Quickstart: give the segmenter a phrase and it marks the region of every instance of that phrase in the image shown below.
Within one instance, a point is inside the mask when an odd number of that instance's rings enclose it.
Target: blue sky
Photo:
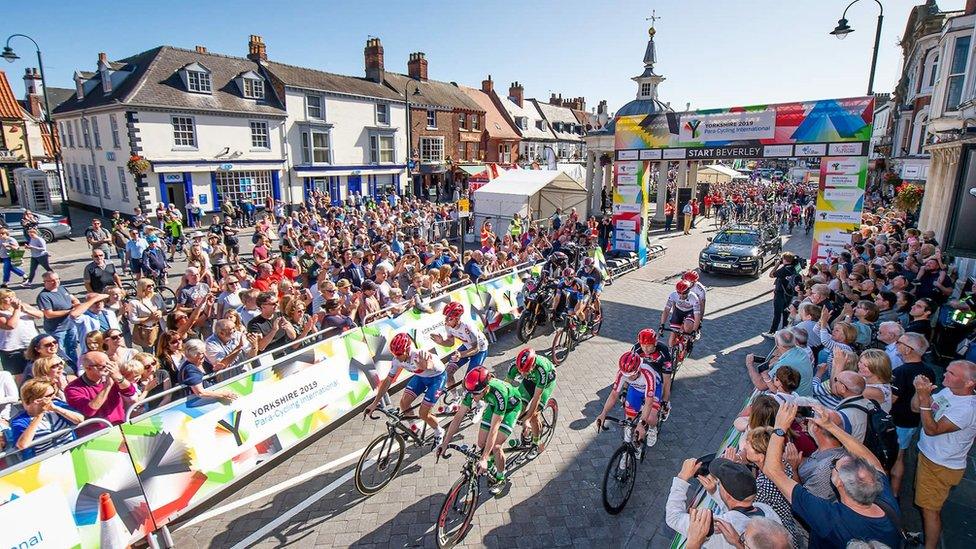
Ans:
[[[829,35],[849,0],[603,0],[383,1],[309,0],[216,2],[204,0],[131,1],[121,10],[118,3],[93,0],[85,2],[36,1],[20,4],[0,20],[0,40],[13,33],[29,34],[42,46],[49,82],[59,87],[73,87],[71,76],[75,69],[93,70],[100,50],[114,60],[163,44],[191,48],[198,44],[218,53],[245,56],[249,34],[262,35],[273,60],[351,75],[363,75],[363,46],[368,35],[381,37],[388,70],[404,72],[409,52],[425,51],[431,78],[478,87],[488,73],[502,90],[516,79],[524,85],[526,97],[548,98],[551,92],[568,97],[585,96],[589,108],[607,98],[611,112],[634,97],[636,86],[629,78],[640,73],[650,10],[657,10],[658,72],[668,78],[660,87],[661,98],[682,111],[686,103],[701,108],[861,95],[865,93],[877,12],[874,1],[860,0],[847,15],[855,32],[842,42]],[[900,72],[901,54],[897,42],[904,30],[910,8],[923,0],[881,0],[886,9],[875,91],[891,91]],[[24,67],[35,64],[32,44],[19,38],[12,45],[22,58],[14,64],[2,64],[20,97]],[[965,0],[940,0],[941,9],[962,9]]]

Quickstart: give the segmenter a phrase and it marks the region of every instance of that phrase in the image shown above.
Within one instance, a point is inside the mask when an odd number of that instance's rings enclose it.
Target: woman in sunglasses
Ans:
[[[24,351],[24,355],[29,364],[25,367],[24,376],[25,380],[34,377],[33,372],[33,363],[41,358],[58,356],[65,358],[59,347],[57,340],[53,336],[46,334],[38,334],[31,342]],[[66,361],[65,364],[65,374],[69,382],[76,378],[76,371],[72,364]]]
[[[26,361],[23,354],[23,350],[38,334],[34,321],[43,318],[43,314],[35,307],[18,299],[12,290],[0,289],[0,364],[4,370],[13,374],[18,384],[23,380]]]
[[[60,400],[65,400],[64,389],[68,385],[68,380],[65,374],[65,364],[64,359],[58,356],[40,358],[34,362],[33,369],[34,379],[40,379],[48,381],[56,390],[56,398]]]
[[[109,329],[104,333],[102,345],[102,349],[109,357],[111,361],[117,364],[124,364],[132,360],[137,351],[126,346],[122,332],[117,329]]]

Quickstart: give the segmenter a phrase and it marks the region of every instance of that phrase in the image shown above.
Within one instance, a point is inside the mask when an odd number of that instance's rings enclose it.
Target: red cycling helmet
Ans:
[[[568,267],[567,267],[562,270],[561,276],[565,278],[575,277],[575,272],[572,268]]]
[[[682,277],[682,280],[685,280],[693,284],[699,281],[699,273],[694,270],[686,271]]]
[[[532,370],[535,365],[536,359],[536,352],[531,348],[527,347],[519,352],[516,358],[516,367],[522,375],[526,375]]]
[[[649,328],[645,328],[639,332],[638,337],[638,341],[640,345],[656,346],[658,339],[658,335],[653,329]]]
[[[450,318],[460,318],[464,313],[464,307],[461,303],[452,301],[446,305],[442,311],[445,317]]]
[[[642,360],[639,354],[629,351],[620,356],[618,363],[619,370],[626,375],[631,375],[637,371],[641,364]]]
[[[390,342],[389,348],[391,353],[397,356],[401,356],[406,354],[409,352],[412,342],[409,336],[405,333],[397,333]]]
[[[466,374],[464,378],[464,387],[467,392],[476,393],[480,392],[487,386],[490,376],[490,374],[486,368],[482,367],[477,367]]]
[[[689,281],[682,279],[677,282],[675,288],[676,286],[676,291],[680,294],[686,293],[691,289],[692,285]]]

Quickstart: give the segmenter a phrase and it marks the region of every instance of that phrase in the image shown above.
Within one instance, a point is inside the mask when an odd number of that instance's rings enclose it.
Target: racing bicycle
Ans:
[[[598,335],[602,326],[602,315],[597,315],[592,309],[588,308],[585,321],[582,325],[573,314],[565,314],[563,319],[557,322],[557,327],[554,333],[551,348],[551,359],[554,365],[558,366],[566,359],[571,351],[582,341]]]
[[[645,446],[642,440],[637,440],[634,436],[634,431],[639,421],[637,417],[633,418],[620,419],[608,416],[605,421],[616,423],[621,426],[623,442],[612,455],[605,471],[602,487],[602,499],[605,510],[612,515],[619,514],[626,505],[633,491],[636,478],[638,462],[642,462],[645,454]],[[658,425],[659,437],[663,423],[661,419],[662,411],[658,409]],[[600,426],[601,432],[610,428],[605,423]]]
[[[670,349],[673,362],[672,364],[671,379],[672,385],[676,376],[678,370],[687,356],[687,350],[690,338],[694,334],[688,334],[681,330],[675,330],[666,326],[661,326],[659,332],[669,332],[675,334],[675,343]]]

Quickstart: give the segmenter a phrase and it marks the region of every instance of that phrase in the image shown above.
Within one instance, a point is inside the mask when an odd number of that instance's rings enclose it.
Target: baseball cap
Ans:
[[[156,242],[158,241],[158,237],[155,235],[148,235],[150,236],[146,237],[146,241],[149,243]]]
[[[741,501],[757,494],[755,477],[747,466],[724,458],[716,458],[709,464],[709,473],[718,479],[722,487],[730,496]]]
[[[336,283],[336,287],[341,289],[342,288],[350,287],[351,286],[351,282],[347,279],[346,278],[342,278]]]

